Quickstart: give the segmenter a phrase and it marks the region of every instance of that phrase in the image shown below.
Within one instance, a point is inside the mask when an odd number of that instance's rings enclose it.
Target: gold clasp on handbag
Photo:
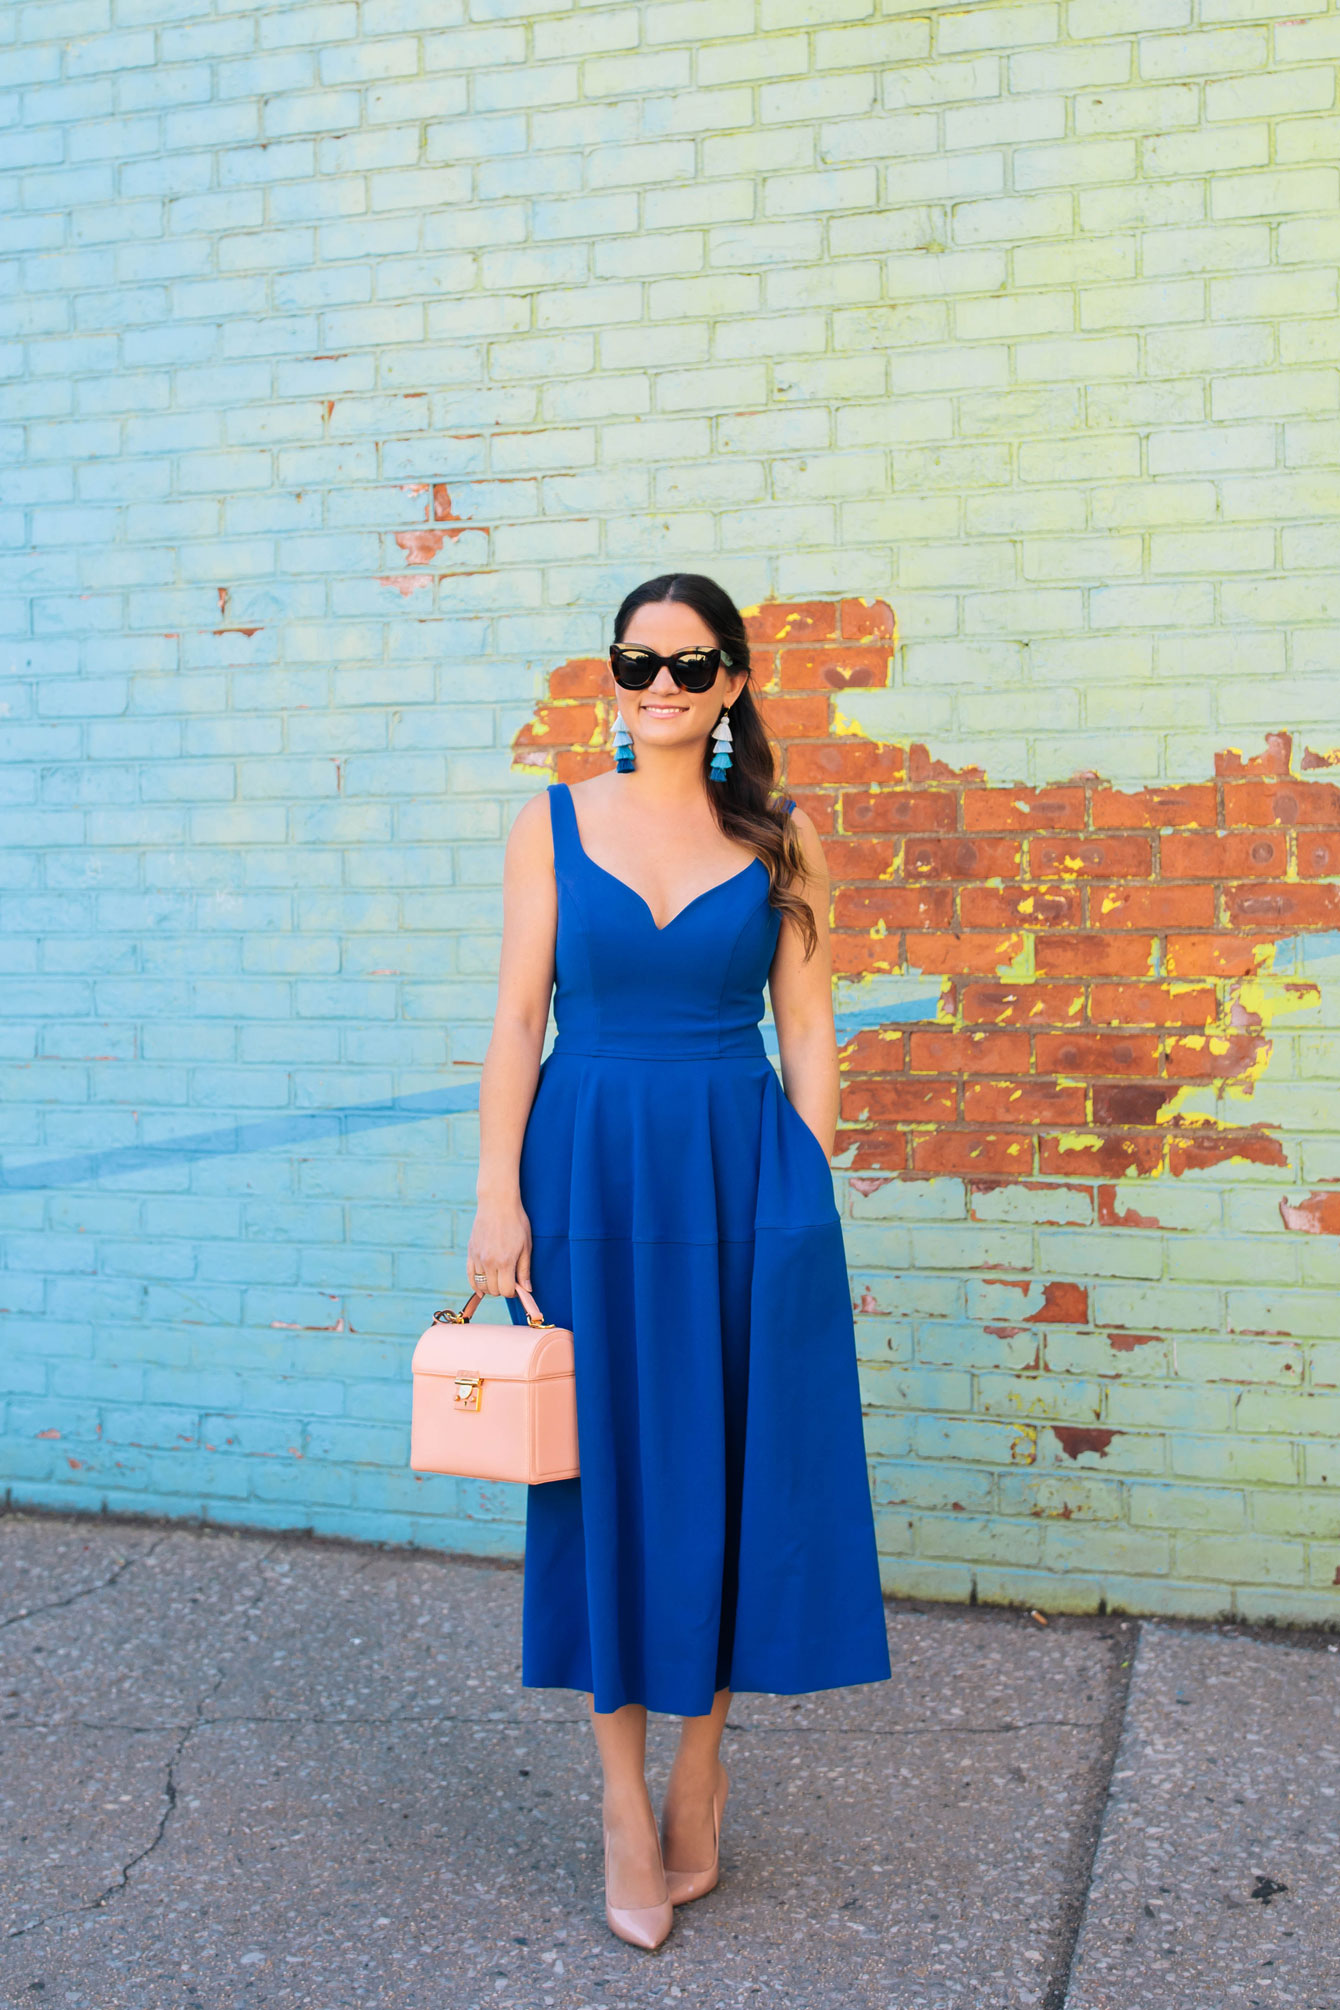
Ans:
[[[483,1379],[480,1374],[461,1371],[455,1374],[456,1406],[468,1410],[477,1411],[480,1406]]]

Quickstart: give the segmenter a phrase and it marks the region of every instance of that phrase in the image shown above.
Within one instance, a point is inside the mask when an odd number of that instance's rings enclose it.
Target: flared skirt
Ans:
[[[706,1715],[719,1688],[791,1694],[887,1679],[890,1665],[863,1435],[853,1320],[840,1218],[826,1156],[764,1055],[656,1060],[564,1051],[560,1040],[543,1064],[521,1151],[521,1197],[533,1230],[531,1290],[546,1318],[574,1331],[580,1477],[528,1488],[523,1606],[522,1685],[588,1690],[602,1713],[632,1702],[675,1715]],[[522,1324],[526,1309],[510,1298],[510,1317]]]

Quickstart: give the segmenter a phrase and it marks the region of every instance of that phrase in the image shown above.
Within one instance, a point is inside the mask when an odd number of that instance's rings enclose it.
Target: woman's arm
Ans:
[[[557,903],[548,797],[542,793],[525,804],[516,816],[505,847],[503,878],[503,928],[495,1019],[481,1075],[479,1102],[480,1150],[476,1189],[478,1206],[467,1248],[469,1288],[507,1297],[515,1296],[518,1281],[530,1289],[531,1230],[520,1197],[519,1166],[522,1143],[535,1093],[553,986]],[[479,1286],[474,1273],[483,1271],[485,1282]]]
[[[839,1113],[840,1082],[832,994],[829,916],[830,888],[827,868],[818,834],[808,814],[798,808],[791,813],[805,857],[805,874],[792,885],[812,906],[819,941],[807,961],[796,925],[784,915],[768,981],[777,1033],[783,1085],[787,1097],[814,1132],[828,1157],[832,1153]]]

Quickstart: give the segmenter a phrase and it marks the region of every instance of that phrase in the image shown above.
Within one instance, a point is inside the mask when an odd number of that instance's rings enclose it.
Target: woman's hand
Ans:
[[[530,1291],[531,1226],[518,1196],[504,1201],[479,1200],[467,1247],[469,1290],[511,1298],[517,1295],[518,1282]]]

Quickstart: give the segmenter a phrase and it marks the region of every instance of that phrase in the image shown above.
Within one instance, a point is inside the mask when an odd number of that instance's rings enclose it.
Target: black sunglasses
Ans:
[[[615,681],[622,689],[644,690],[653,683],[661,668],[668,668],[677,685],[688,692],[700,693],[712,688],[720,666],[732,667],[732,658],[719,648],[687,648],[665,657],[648,648],[615,643],[610,650],[610,662]]]

